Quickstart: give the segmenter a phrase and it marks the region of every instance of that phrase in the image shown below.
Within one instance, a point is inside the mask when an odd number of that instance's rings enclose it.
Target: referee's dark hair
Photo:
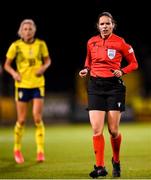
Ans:
[[[116,29],[116,25],[117,27],[116,22],[113,17],[111,13],[106,11],[103,12],[98,15],[97,22],[97,26],[100,18],[100,17],[105,16],[109,17],[112,21],[112,22],[114,25],[114,29]]]

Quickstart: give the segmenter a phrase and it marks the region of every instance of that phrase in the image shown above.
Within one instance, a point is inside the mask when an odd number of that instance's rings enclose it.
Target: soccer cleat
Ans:
[[[40,152],[37,154],[37,162],[41,162],[45,161],[45,158],[44,153]]]
[[[95,164],[94,166],[94,170],[89,174],[90,177],[95,178],[99,177],[100,176],[106,176],[108,173],[105,168],[106,167],[98,166],[98,168]]]
[[[16,163],[20,164],[24,163],[24,158],[20,150],[16,150],[18,151],[14,151],[14,156]]]
[[[113,159],[112,157],[112,163],[113,167],[112,176],[115,177],[120,177],[121,175],[121,173],[120,162],[116,163]]]

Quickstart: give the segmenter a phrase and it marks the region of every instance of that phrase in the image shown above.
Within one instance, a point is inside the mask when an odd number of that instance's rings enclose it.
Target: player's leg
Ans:
[[[14,128],[14,157],[16,162],[18,163],[22,163],[24,162],[24,158],[21,152],[21,146],[22,138],[24,130],[24,125],[27,113],[27,102],[16,101],[17,115],[17,121]]]
[[[92,127],[93,133],[93,145],[95,156],[96,161],[96,165],[94,166],[94,170],[89,174],[92,178],[96,178],[100,176],[106,176],[108,174],[105,168],[104,155],[105,144],[105,140],[103,135],[104,121],[105,115],[105,111],[91,110],[89,112],[90,122]]]
[[[42,118],[43,102],[44,101],[43,98],[34,98],[33,101],[33,118],[35,123],[36,129],[35,135],[37,147],[37,161],[40,162],[44,161],[45,160],[44,151],[44,147],[45,133],[45,129],[44,124]]]
[[[119,127],[121,116],[121,112],[125,110],[125,96],[126,88],[123,83],[122,80],[118,79],[115,84],[114,89],[110,90],[109,96],[108,96],[107,100],[107,104],[108,110],[107,115],[108,129],[110,134],[110,138],[112,149],[113,154],[112,157],[113,172],[112,173],[113,177],[120,177],[121,173],[120,162],[120,152],[121,142],[122,140],[121,135],[119,132]]]
[[[113,177],[120,177],[120,170],[121,172],[120,165],[120,155],[121,139],[121,134],[119,132],[119,125],[121,116],[121,112],[119,111],[110,111],[107,113],[108,121],[108,127],[110,135],[111,135],[110,138],[112,149],[113,154],[112,158],[113,172],[112,171]]]

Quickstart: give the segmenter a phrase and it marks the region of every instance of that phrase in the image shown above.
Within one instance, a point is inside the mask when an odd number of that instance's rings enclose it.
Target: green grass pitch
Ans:
[[[73,124],[63,125],[46,125],[46,134],[45,147],[46,161],[43,163],[37,163],[36,159],[35,130],[33,126],[26,126],[23,138],[23,142],[22,151],[24,155],[25,160],[24,164],[19,165],[14,162],[13,155],[13,127],[0,127],[0,179],[89,179],[89,172],[92,170],[95,163],[94,155],[92,147],[92,132],[91,128],[89,124]],[[121,146],[121,164],[122,174],[121,179],[147,179],[151,178],[151,123],[128,123],[121,123],[120,128],[122,135],[123,140]],[[107,126],[105,126],[104,133],[106,141],[105,150],[105,161],[106,167],[109,173],[106,178],[111,178],[112,169],[111,162],[111,147],[109,139],[109,135],[107,130]]]

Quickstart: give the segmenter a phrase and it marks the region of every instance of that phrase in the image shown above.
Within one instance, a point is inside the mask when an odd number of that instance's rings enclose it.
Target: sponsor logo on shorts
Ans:
[[[21,91],[19,91],[19,94],[18,95],[20,100],[23,96],[23,92]]]

